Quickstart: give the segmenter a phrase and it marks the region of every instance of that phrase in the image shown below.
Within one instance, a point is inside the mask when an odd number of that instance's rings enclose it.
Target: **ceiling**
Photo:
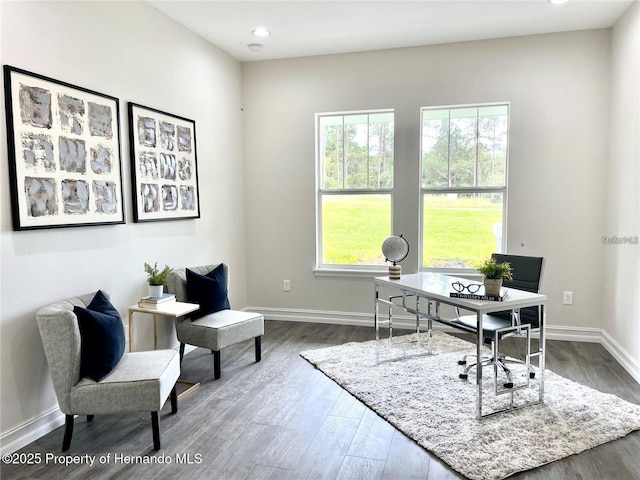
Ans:
[[[546,33],[611,27],[634,0],[573,0],[561,5],[551,5],[545,0],[472,0],[468,1],[440,0],[346,1],[324,0],[285,1],[149,0],[149,4],[242,62],[364,51]],[[272,34],[266,38],[257,38],[250,32],[258,27],[266,27]],[[259,51],[251,51],[247,46],[253,43],[261,44]]]

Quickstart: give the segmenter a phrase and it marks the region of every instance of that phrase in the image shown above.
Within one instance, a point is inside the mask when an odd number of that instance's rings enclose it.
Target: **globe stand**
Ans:
[[[389,268],[389,280],[400,280],[401,276],[401,266],[396,264],[406,258],[409,252],[409,244],[402,234],[389,237],[382,243],[382,252],[385,258],[385,261],[392,262],[392,264]]]
[[[389,266],[389,279],[392,280],[400,280],[401,276],[401,266],[399,265],[393,265]]]

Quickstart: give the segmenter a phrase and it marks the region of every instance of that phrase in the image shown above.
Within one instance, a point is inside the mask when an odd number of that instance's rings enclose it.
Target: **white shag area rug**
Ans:
[[[545,390],[544,403],[476,420],[475,369],[469,374],[470,382],[457,378],[462,368],[457,363],[463,353],[475,353],[475,345],[445,333],[435,332],[433,339],[433,355],[425,355],[426,340],[422,338],[419,344],[409,342],[416,334],[394,338],[394,346],[389,346],[388,340],[379,341],[377,360],[375,341],[361,342],[302,352],[301,356],[405,434],[436,455],[461,474],[473,480],[492,480],[505,478],[517,472],[528,470],[622,437],[640,428],[640,406],[627,402],[614,395],[602,393],[545,370]],[[484,368],[483,373],[483,413],[505,406],[509,395],[495,396],[493,392],[493,368]],[[537,381],[532,381],[532,387],[515,393],[515,403],[537,399]],[[514,383],[525,382],[526,378],[523,371],[515,374]]]

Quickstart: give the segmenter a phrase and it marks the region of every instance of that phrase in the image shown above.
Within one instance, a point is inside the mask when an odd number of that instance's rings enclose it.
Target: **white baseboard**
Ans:
[[[266,319],[273,320],[291,321],[373,327],[373,321],[372,314],[366,313],[343,312],[277,308],[261,307],[248,307],[244,310],[262,313]],[[556,340],[601,343],[601,330],[593,328],[553,326],[548,326],[547,331],[547,339]],[[415,329],[415,316],[394,314],[394,327],[404,329]],[[454,332],[460,332],[457,329],[434,322],[434,330]]]
[[[602,329],[583,327],[547,326],[547,340],[553,340],[600,343],[639,384],[640,382],[640,364],[632,357]],[[362,326],[373,326],[372,313],[361,313],[278,308],[260,307],[247,307],[246,310],[262,313],[266,319],[275,320]],[[401,315],[395,314],[394,319],[394,327],[398,328],[415,329],[415,316]],[[434,323],[434,330],[449,332],[460,332],[454,328]]]
[[[554,340],[569,341],[593,343],[602,343],[602,330],[597,328],[579,327],[555,326],[547,326],[547,339]]]
[[[248,307],[243,310],[260,313],[268,320],[275,320],[317,323],[362,326],[373,326],[373,322],[371,314],[358,313],[354,312],[343,312],[295,309],[260,307]]]
[[[621,365],[639,384],[640,382],[640,363],[626,352],[604,329],[602,332],[602,340],[601,342],[604,347]]]
[[[27,421],[11,429],[0,436],[0,455],[14,452],[47,434],[64,424],[65,420],[65,415],[56,407],[35,418]],[[62,446],[62,434],[60,440],[60,446]]]

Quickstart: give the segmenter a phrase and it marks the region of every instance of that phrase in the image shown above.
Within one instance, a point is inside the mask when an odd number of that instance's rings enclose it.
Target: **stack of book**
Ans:
[[[148,296],[141,298],[137,305],[141,308],[154,309],[160,309],[167,306],[169,304],[176,302],[175,295],[167,293],[163,293],[161,297],[154,297]]]
[[[500,295],[495,295],[485,294],[484,289],[480,289],[477,293],[472,293],[450,292],[450,297],[478,300],[500,301],[504,301],[507,296],[507,292],[504,288],[500,290]]]

